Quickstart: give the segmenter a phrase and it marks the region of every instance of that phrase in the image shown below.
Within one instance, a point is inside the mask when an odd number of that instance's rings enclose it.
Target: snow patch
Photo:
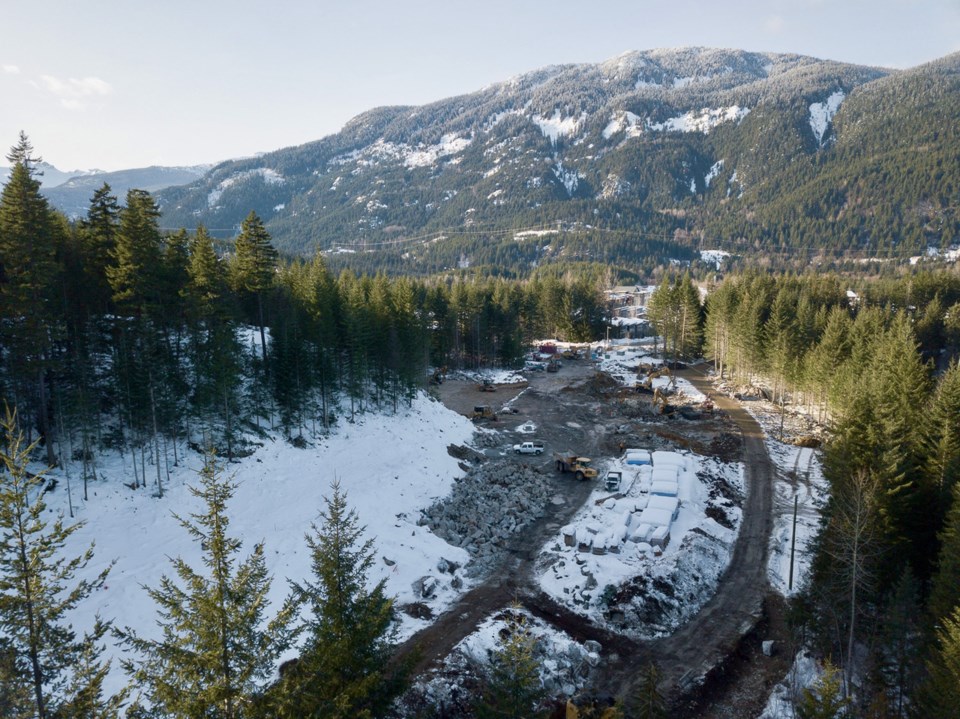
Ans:
[[[738,122],[750,112],[749,108],[733,105],[725,108],[704,108],[699,111],[691,111],[679,116],[668,119],[661,123],[647,123],[647,129],[652,131],[697,132],[707,134],[715,127],[726,122]]]
[[[827,98],[827,100],[821,103],[812,103],[809,107],[809,122],[813,133],[819,146],[823,146],[823,139],[832,120],[839,108],[845,98],[845,94],[843,90],[837,90]]]
[[[212,209],[217,206],[224,191],[237,184],[258,175],[268,184],[284,184],[285,178],[273,169],[267,168],[257,168],[236,173],[223,180],[212,190],[208,193],[207,200],[208,208]]]
[[[704,250],[700,252],[700,257],[701,261],[715,266],[715,268],[719,271],[724,260],[731,255],[730,253],[720,250]]]
[[[536,115],[531,118],[535,124],[537,124],[544,136],[549,138],[554,146],[561,137],[575,134],[587,117],[585,112],[578,116],[563,117],[559,108],[548,118]]]
[[[712,181],[718,176],[724,164],[724,160],[722,159],[713,164],[705,176],[704,181],[705,188],[708,189]]]
[[[573,196],[577,189],[580,178],[585,177],[575,170],[565,170],[561,161],[557,159],[557,162],[553,169],[553,173],[566,189],[569,196]]]
[[[271,436],[253,455],[230,463],[226,473],[238,487],[228,507],[230,536],[244,539],[240,555],[246,558],[256,542],[263,541],[272,582],[268,614],[277,610],[289,590],[287,579],[302,581],[311,577],[310,554],[303,537],[319,516],[336,477],[374,545],[375,562],[369,577],[371,584],[386,579],[386,593],[402,604],[425,600],[436,615],[445,610],[471,582],[459,574],[464,587],[455,589],[450,562],[463,566],[471,559],[466,550],[450,545],[418,523],[421,510],[449,494],[461,471],[446,447],[470,443],[475,428],[470,421],[421,393],[407,410],[394,415],[361,414],[354,423],[339,422],[328,436],[308,437],[306,449],[296,448],[279,436]],[[129,454],[105,453],[98,455],[98,479],[91,483],[89,501],[78,501],[76,483],[81,471],[76,462],[67,466],[74,482],[74,520],[87,522],[71,536],[64,553],[73,557],[96,540],[95,557],[77,579],[94,577],[116,559],[105,586],[80,603],[67,619],[80,630],[90,627],[95,614],[114,620],[117,627],[129,626],[145,637],[158,638],[157,608],[144,588],[158,586],[162,575],[175,576],[169,557],[179,557],[202,572],[200,548],[171,514],[175,511],[183,517],[200,510],[200,503],[187,489],[196,485],[203,458],[183,448],[179,466],[169,466],[169,479],[163,474],[164,497],[158,500],[151,489],[131,490],[126,484],[132,475]],[[48,474],[59,481],[58,488],[45,497],[52,517],[59,511],[67,516],[67,479],[61,467]],[[117,647],[108,642],[105,657],[114,659],[104,691],[113,693],[126,684]],[[400,639],[408,637],[427,624],[400,612]],[[414,593],[413,584],[425,576],[437,580],[433,595],[426,600]],[[155,472],[153,467],[147,469],[148,481]]]

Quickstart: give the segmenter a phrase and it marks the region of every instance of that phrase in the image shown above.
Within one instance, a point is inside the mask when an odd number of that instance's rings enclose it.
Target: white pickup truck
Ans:
[[[537,441],[529,441],[513,445],[513,451],[517,454],[528,454],[539,455],[543,453],[544,449],[544,443]]]

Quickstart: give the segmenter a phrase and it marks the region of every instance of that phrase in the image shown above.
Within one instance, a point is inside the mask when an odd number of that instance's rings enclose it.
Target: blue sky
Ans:
[[[907,68],[960,50],[960,0],[591,0],[539,2],[515,0],[473,2],[422,0],[332,0],[255,2],[251,0],[167,0],[158,4],[129,0],[0,0],[4,36],[0,48],[0,146],[10,148],[23,128],[40,155],[60,169],[118,169],[156,164],[181,165],[214,162],[314,140],[338,130],[351,117],[376,105],[419,104],[464,93],[548,64],[603,61],[624,51],[695,45],[804,54],[854,63]]]

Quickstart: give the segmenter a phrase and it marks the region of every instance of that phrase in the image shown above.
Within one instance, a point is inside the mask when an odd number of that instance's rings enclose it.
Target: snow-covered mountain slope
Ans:
[[[476,92],[418,107],[382,107],[353,118],[341,132],[313,143],[215,167],[199,182],[161,194],[167,224],[233,226],[252,208],[265,217],[282,246],[305,250],[363,237],[368,240],[395,237],[434,227],[459,227],[493,221],[566,200],[596,201],[610,198],[611,177],[620,178],[617,202],[673,204],[690,190],[725,192],[734,171],[742,185],[763,181],[739,139],[756,131],[749,114],[759,107],[778,114],[784,123],[798,121],[814,106],[887,74],[883,71],[795,55],[692,48],[626,53],[604,63],[554,66],[527,73]],[[826,129],[807,123],[806,150],[813,151],[821,144]],[[723,172],[708,179],[706,174],[723,159]]]

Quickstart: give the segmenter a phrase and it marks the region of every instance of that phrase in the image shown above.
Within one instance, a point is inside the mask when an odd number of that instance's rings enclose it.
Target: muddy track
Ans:
[[[489,615],[515,602],[579,640],[594,639],[603,645],[606,663],[594,681],[594,691],[628,698],[642,677],[641,673],[649,661],[655,661],[662,675],[661,690],[674,702],[697,685],[736,648],[740,639],[751,630],[761,616],[762,602],[768,590],[767,573],[768,544],[772,528],[773,468],[765,448],[761,427],[736,401],[721,396],[714,399],[718,409],[726,412],[742,434],[747,493],[744,501],[742,522],[729,565],[721,578],[717,592],[694,618],[669,637],[652,641],[636,641],[600,627],[554,602],[536,588],[534,563],[537,553],[581,507],[594,487],[588,482],[577,482],[551,471],[552,459],[539,457],[534,463],[543,467],[545,481],[550,481],[565,503],[548,505],[547,511],[506,546],[501,566],[428,627],[398,647],[398,658],[417,657],[413,674],[420,674],[441,661]],[[501,404],[512,397],[517,414],[504,414],[496,426],[509,431],[526,422],[536,421],[539,437],[548,440],[550,450],[566,449],[603,456],[612,441],[611,427],[621,420],[614,404],[594,399],[588,387],[593,373],[585,363],[558,376],[538,378],[518,396],[501,392],[497,398]],[[679,373],[704,393],[713,390],[700,371],[689,369]],[[455,397],[447,387],[445,402],[467,406],[477,397],[468,390]]]
[[[739,639],[751,629],[761,616],[763,600],[768,590],[767,567],[769,541],[773,524],[772,510],[774,471],[765,447],[762,429],[738,402],[722,396],[715,396],[716,407],[725,412],[740,430],[744,441],[743,456],[747,492],[743,507],[743,518],[729,565],[720,580],[717,592],[693,619],[670,636],[651,643],[652,655],[662,674],[661,688],[673,699],[695,686],[737,646]],[[628,697],[639,679],[633,666],[619,676],[609,677],[616,696]],[[702,374],[694,369],[678,373],[704,393],[712,393],[712,388]]]

